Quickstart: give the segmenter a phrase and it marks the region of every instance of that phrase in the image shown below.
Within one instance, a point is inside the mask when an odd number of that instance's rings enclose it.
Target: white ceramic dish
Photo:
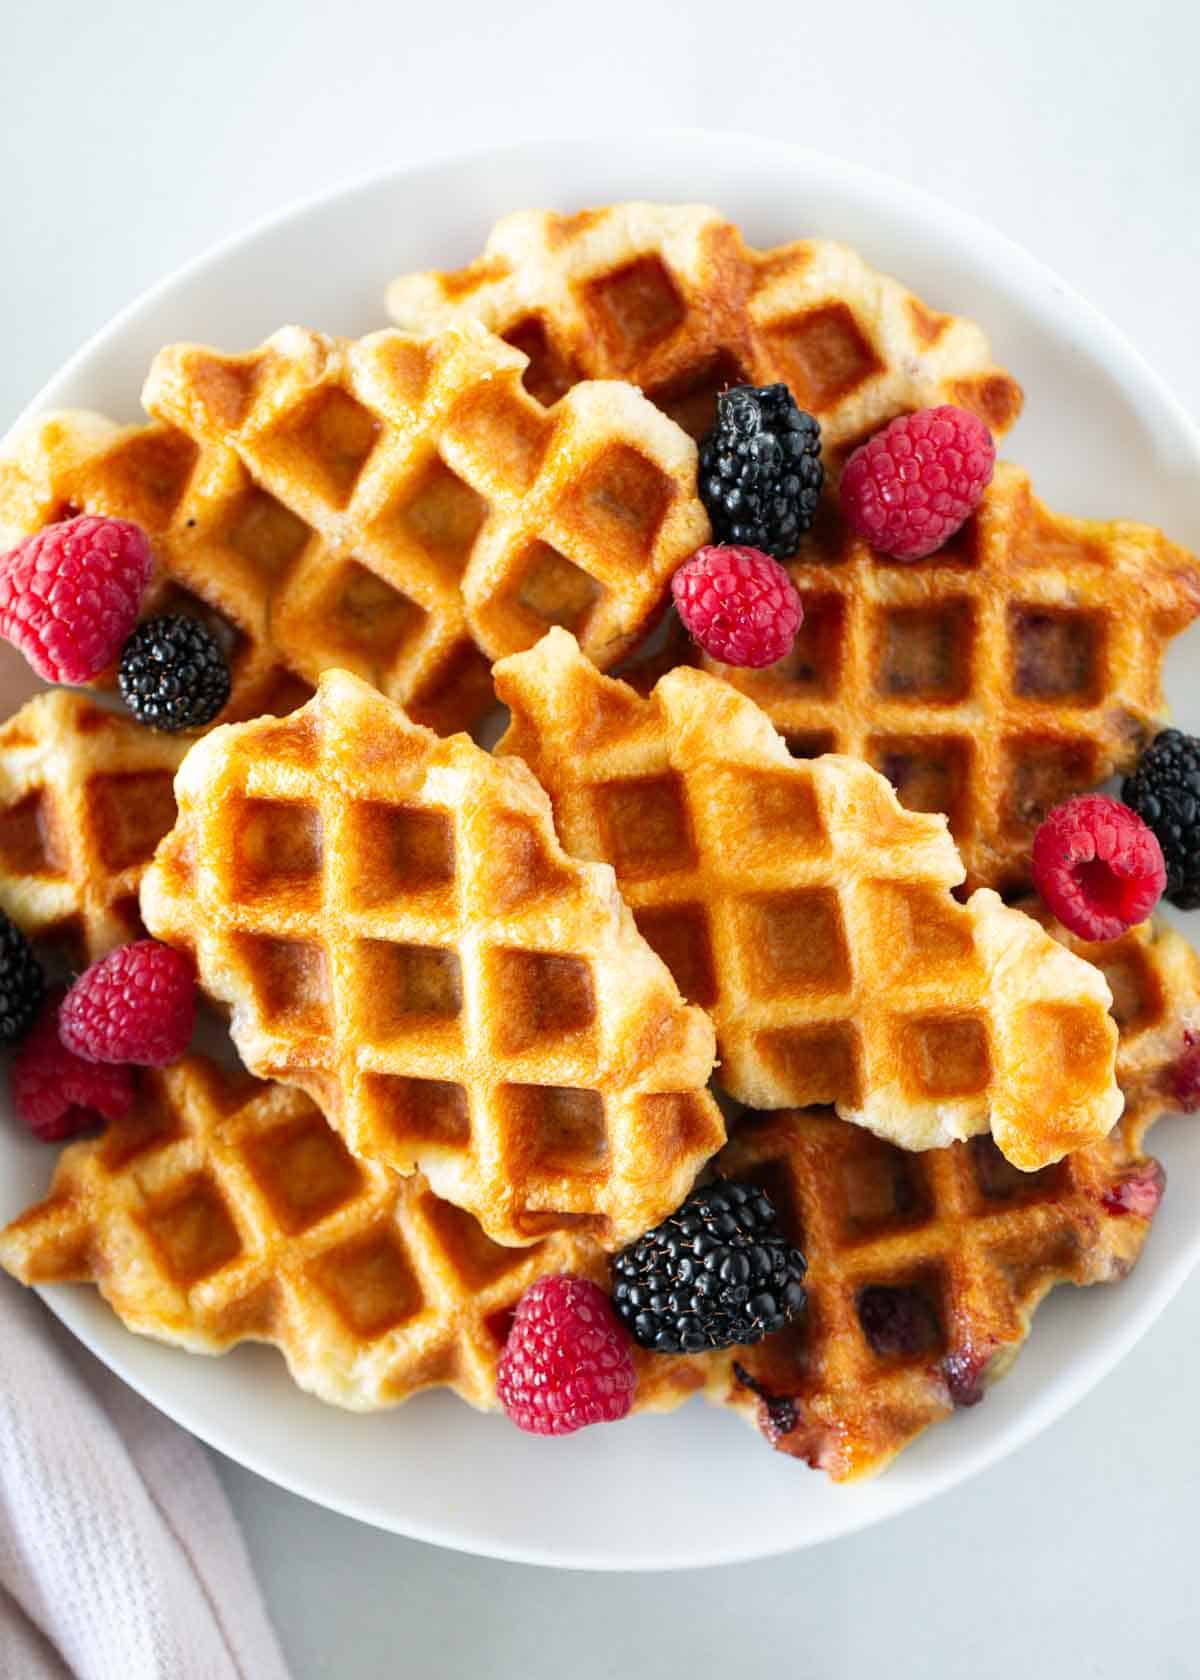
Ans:
[[[456,265],[475,254],[496,215],[532,204],[571,208],[636,197],[715,202],[761,245],[810,234],[843,238],[936,305],[979,319],[1027,390],[1026,412],[1004,451],[1024,463],[1051,504],[1080,513],[1145,518],[1200,549],[1200,432],[1119,333],[1044,268],[985,226],[896,182],[812,153],[731,135],[685,133],[528,144],[387,174],[291,210],[196,262],[125,311],[44,388],[33,408],[83,404],[133,419],[142,376],[159,345],[181,337],[246,348],[287,320],[353,335],[383,325],[383,285],[402,269]],[[642,1418],[561,1441],[534,1440],[445,1396],[423,1396],[399,1411],[366,1417],[337,1413],[296,1391],[274,1352],[256,1347],[210,1362],[129,1335],[88,1289],[47,1290],[51,1308],[107,1364],[186,1428],[261,1474],[320,1503],[410,1536],[497,1557],[573,1567],[653,1570],[743,1560],[830,1539],[907,1509],[1003,1457],[1067,1410],[1132,1347],[1200,1256],[1200,1125],[1166,1121],[1153,1142],[1168,1168],[1171,1188],[1139,1269],[1118,1288],[1060,1292],[1042,1310],[1022,1359],[982,1406],[929,1432],[878,1482],[844,1489],[776,1455],[734,1419],[696,1403],[670,1418]],[[0,1132],[0,1215],[10,1217],[45,1187],[51,1155],[6,1125]],[[1168,689],[1177,719],[1200,726],[1195,629],[1168,661]],[[3,715],[33,689],[26,670],[4,649],[0,685]]]

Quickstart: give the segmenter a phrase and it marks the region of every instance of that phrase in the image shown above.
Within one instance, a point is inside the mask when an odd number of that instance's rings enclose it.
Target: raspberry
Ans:
[[[975,416],[952,406],[945,405],[898,417],[849,456],[841,481],[840,496],[843,513],[851,530],[883,555],[902,560],[918,560],[940,548],[964,523],[977,506],[994,470],[995,448],[989,429]]]
[[[1158,1210],[1165,1188],[1165,1172],[1159,1162],[1148,1159],[1104,1192],[1101,1199],[1106,1211],[1115,1216],[1131,1214],[1151,1220]]]
[[[513,1422],[524,1431],[544,1435],[563,1435],[592,1424],[619,1420],[629,1412],[636,1380],[630,1345],[604,1292],[591,1281],[568,1275],[539,1278],[522,1296],[498,1367],[497,1396]]]
[[[102,1119],[113,1121],[123,1118],[133,1102],[133,1078],[129,1067],[104,1066],[81,1058],[63,1046],[59,1034],[60,989],[48,998],[40,1016],[13,1059],[10,1071],[10,1088],[17,1115],[41,1141],[56,1142],[97,1124]]]
[[[800,599],[784,568],[775,560],[753,547],[707,546],[698,550],[673,576],[672,589],[679,615],[687,631],[711,657],[731,666],[759,668],[775,663],[790,651],[804,614]]]
[[[43,529],[24,540],[0,562],[0,634],[19,649],[39,676],[50,682],[87,683],[113,662],[133,627],[152,566],[151,548],[142,529],[127,521],[82,515]]]
[[[189,960],[173,949],[150,939],[123,946],[89,968],[69,991],[61,1009],[60,1028],[63,1043],[71,1052],[93,1062],[162,1066],[178,1058],[188,1046],[194,1022],[196,987]]]
[[[1161,897],[1166,879],[1162,850],[1155,835],[1134,811],[1106,794],[1088,794],[1075,797],[1052,809],[1036,831],[1032,852],[1033,883],[1049,910],[1072,932],[1085,940],[1100,941],[1115,939],[1129,927],[1146,920]]]

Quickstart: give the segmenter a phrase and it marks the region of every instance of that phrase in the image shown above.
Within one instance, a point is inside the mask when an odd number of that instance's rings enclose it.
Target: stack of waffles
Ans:
[[[188,613],[216,632],[233,674],[228,708],[199,738],[158,735],[84,695],[42,693],[0,728],[0,905],[31,937],[81,965],[146,932],[188,952],[238,1054],[142,1073],[130,1115],[62,1151],[48,1194],[0,1234],[0,1262],[26,1283],[93,1282],[130,1328],[208,1354],[254,1339],[277,1345],[299,1385],[334,1405],[376,1409],[435,1386],[494,1408],[497,1364],[518,1300],[536,1278],[566,1271],[611,1287],[611,1262],[715,1173],[761,1185],[808,1264],[808,1310],[755,1345],[676,1355],[635,1349],[637,1407],[665,1411],[694,1393],[749,1417],[778,1449],[845,1479],[870,1473],[1007,1369],[1051,1287],[1119,1279],[1138,1259],[1163,1187],[1145,1135],[1175,1097],[1200,1016],[1200,963],[1178,932],[1155,920],[1102,945],[1080,942],[1028,898],[1030,838],[1047,808],[1131,765],[1162,722],[1164,647],[1200,610],[1200,569],[1155,529],[1051,513],[1020,468],[1002,463],[968,525],[929,560],[899,567],[850,536],[830,498],[788,565],[806,612],[793,652],[763,672],[716,666],[661,620],[673,571],[709,537],[695,450],[724,386],[783,382],[819,421],[831,480],[853,448],[898,414],[948,401],[1007,431],[1022,397],[975,324],[937,311],[829,240],[755,250],[712,209],[629,204],[572,216],[507,216],[465,270],[400,277],[387,292],[396,327],[350,343],[289,326],[248,354],[175,344],[153,362],[139,425],[74,411],[41,417],[0,465],[0,540],[10,542],[79,511],[134,519],[148,532],[157,562],[144,611]]]

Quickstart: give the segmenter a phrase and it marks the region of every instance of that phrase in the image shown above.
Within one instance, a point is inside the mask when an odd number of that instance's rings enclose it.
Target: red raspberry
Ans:
[[[1149,916],[1163,893],[1167,874],[1159,841],[1147,824],[1127,806],[1102,793],[1075,797],[1052,809],[1036,831],[1032,851],[1033,883],[1048,908],[1071,932],[1088,941],[1111,940]]]
[[[801,601],[784,568],[773,558],[752,547],[707,546],[700,549],[674,573],[672,589],[679,615],[687,631],[711,657],[731,666],[761,668],[782,659],[790,650],[803,617]]]
[[[10,1067],[10,1088],[17,1115],[42,1141],[57,1142],[104,1120],[120,1120],[128,1111],[134,1098],[133,1079],[130,1068],[105,1066],[80,1058],[62,1044],[59,1034],[59,1013],[62,994],[61,988],[47,999],[39,1018],[17,1052]]]
[[[918,560],[940,548],[964,523],[977,506],[993,474],[995,450],[991,434],[978,417],[952,406],[945,405],[898,417],[849,456],[841,481],[840,497],[843,513],[851,530],[883,555],[902,560]]]
[[[134,626],[153,560],[145,532],[128,521],[81,515],[28,536],[0,562],[0,635],[18,647],[38,675],[51,682],[87,683],[113,662]]]
[[[89,968],[69,991],[61,1009],[60,1028],[63,1043],[70,1051],[93,1062],[162,1066],[177,1059],[188,1046],[194,1023],[196,988],[191,964],[182,954],[152,939],[123,946]]]
[[[527,1289],[520,1302],[499,1364],[496,1395],[512,1420],[523,1431],[544,1435],[563,1435],[592,1424],[622,1419],[630,1410],[636,1380],[629,1340],[615,1315],[608,1296],[593,1282],[569,1275],[543,1277]]]

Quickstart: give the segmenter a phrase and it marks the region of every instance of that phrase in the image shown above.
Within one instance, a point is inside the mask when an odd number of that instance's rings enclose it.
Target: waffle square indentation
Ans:
[[[929,1098],[957,1098],[975,1095],[986,1089],[991,1077],[991,1058],[986,1025],[981,1016],[965,1014],[911,1018],[900,1023],[900,1058],[913,1090]]]
[[[285,576],[313,534],[305,522],[266,490],[252,485],[236,503],[224,524],[222,534],[224,542],[244,560],[253,576],[277,583]]]
[[[549,1039],[556,1041],[586,1032],[596,1021],[596,1001],[591,971],[587,962],[577,957],[507,948],[493,948],[488,957],[489,983],[496,998],[503,1001],[494,1028],[498,1042],[508,1053],[517,1054]]]
[[[467,1093],[461,1085],[453,1082],[407,1076],[372,1073],[364,1076],[363,1087],[364,1103],[371,1126],[392,1137],[405,1153],[412,1145],[432,1144],[464,1149],[470,1142],[470,1119]]]
[[[380,422],[357,400],[338,386],[322,389],[289,415],[261,450],[267,459],[277,461],[281,469],[308,481],[316,493],[335,508],[346,508],[381,432]]]
[[[461,576],[488,511],[487,501],[454,472],[438,455],[434,455],[413,481],[406,485],[389,514],[394,527],[438,565],[457,577]]]
[[[646,389],[646,396],[692,437],[699,441],[717,421],[717,395],[731,387],[752,382],[735,356],[723,349],[713,357],[659,385]]]
[[[328,643],[352,661],[366,659],[382,670],[391,666],[423,632],[427,615],[417,603],[358,561],[351,559],[334,568],[327,586],[311,608]]]
[[[525,494],[538,476],[554,427],[535,405],[503,381],[491,380],[485,382],[465,396],[454,410],[451,425],[456,454],[467,457],[478,482],[483,485],[495,484],[512,495]]]
[[[289,1032],[326,1036],[330,1029],[330,985],[328,960],[324,949],[317,943],[241,933],[235,937],[235,947],[255,993],[264,1021]]]
[[[362,1172],[342,1140],[319,1113],[313,1113],[249,1138],[244,1148],[245,1161],[282,1230],[291,1236],[305,1230],[352,1199],[362,1187]]]
[[[828,857],[832,846],[817,796],[813,776],[787,767],[778,771],[756,771],[739,768],[712,775],[713,807],[739,813],[735,833],[722,842],[734,867],[769,866],[784,855],[791,859]]]
[[[65,861],[54,834],[49,803],[42,792],[38,790],[30,793],[16,803],[0,811],[0,858],[6,871],[17,875],[59,876],[64,873]]]
[[[1112,991],[1113,999],[1111,1013],[1123,1038],[1150,1028],[1163,1020],[1167,1005],[1167,996],[1161,979],[1138,945],[1118,943],[1113,946],[1093,945],[1088,948],[1088,960],[1100,968]]]
[[[968,1151],[975,1185],[983,1204],[998,1209],[1056,1199],[1062,1194],[1068,1169],[1065,1160],[1032,1172],[1022,1171],[1005,1158],[989,1134],[981,1134],[972,1138],[963,1147]]]
[[[659,775],[614,780],[598,785],[594,794],[605,841],[605,855],[610,857],[619,876],[631,879],[654,877],[693,867],[697,857],[683,779],[672,771]]]
[[[935,606],[892,608],[883,613],[877,656],[876,687],[880,693],[894,699],[922,702],[954,702],[962,700],[970,690],[974,621],[973,607],[967,598],[953,598]]]
[[[883,1140],[863,1135],[855,1139],[855,1147],[838,1162],[842,1221],[848,1241],[858,1241],[877,1236],[884,1232],[919,1225],[932,1215],[932,1201],[924,1171],[917,1157]]]
[[[634,915],[639,931],[658,956],[665,962],[686,1000],[702,1007],[711,1007],[717,1001],[718,985],[705,906],[698,903],[686,903],[650,909],[635,910]]]
[[[520,1158],[528,1161],[534,1174],[588,1174],[603,1171],[608,1159],[608,1143],[603,1100],[597,1091],[579,1088],[525,1084],[507,1084],[500,1091],[505,1127],[519,1143]]]
[[[563,354],[553,342],[541,317],[533,314],[515,323],[500,336],[529,359],[522,377],[522,383],[531,396],[545,407],[550,407],[583,376],[581,371],[572,359]]]
[[[351,906],[371,908],[447,889],[455,880],[455,836],[453,819],[449,812],[415,806],[393,805],[383,802],[359,801],[349,806],[344,817],[345,829],[344,850],[348,871],[348,895]]]
[[[926,1359],[945,1350],[942,1301],[943,1292],[942,1281],[936,1272],[928,1271],[902,1283],[870,1284],[857,1291],[856,1307],[860,1325],[866,1344],[879,1359],[896,1363],[919,1358]]]
[[[549,544],[538,541],[530,545],[516,561],[515,603],[529,616],[531,633],[538,636],[548,626],[561,626],[578,635],[584,634],[587,623],[603,594],[602,586],[590,575]]]
[[[771,998],[781,994],[822,995],[847,991],[851,984],[850,956],[837,892],[831,888],[813,887],[741,899],[738,909],[739,937],[750,988],[761,997]]]
[[[1096,704],[1104,690],[1104,622],[1090,612],[1016,603],[1009,605],[1008,616],[1012,689],[1018,696],[1084,705]]]
[[[840,594],[801,590],[804,617],[790,652],[768,670],[772,685],[783,684],[787,694],[827,697],[835,695],[841,685],[844,657],[846,602]]]
[[[120,490],[123,516],[138,522],[152,532],[168,523],[182,500],[199,455],[198,445],[181,431],[167,427],[147,428],[126,440],[120,450],[121,483]]]
[[[372,1340],[412,1318],[421,1308],[423,1297],[409,1258],[394,1235],[385,1230],[326,1252],[312,1264],[310,1275],[350,1330],[355,1334]]]
[[[176,810],[171,771],[144,771],[94,776],[89,780],[86,793],[88,818],[102,863],[115,874],[149,861],[158,843],[175,823]]]
[[[566,494],[558,510],[563,522],[577,531],[581,545],[603,559],[607,565],[630,572],[642,572],[674,494],[672,482],[654,462],[626,443],[613,443],[607,446]]]
[[[380,1044],[389,1042],[397,1036],[457,1019],[462,1009],[462,980],[460,959],[454,950],[415,944],[392,943],[385,940],[362,940],[355,945],[354,960],[360,1000],[359,1028],[367,1042]]]
[[[242,1247],[237,1227],[214,1181],[205,1173],[198,1173],[147,1209],[144,1222],[174,1283],[186,1289],[238,1258]]]
[[[323,857],[322,819],[318,807],[299,801],[287,801],[265,798],[242,798],[235,803],[232,818],[237,875],[235,893],[253,899],[310,897],[319,891]]]
[[[869,738],[866,755],[868,760],[892,785],[901,803],[909,810],[947,814],[952,834],[958,839],[965,834],[969,818],[969,798],[972,758],[972,747],[969,738],[952,735],[908,736],[880,735]]]
[[[1011,834],[1023,836],[1035,829],[1051,807],[1074,793],[1093,786],[1098,779],[1096,772],[1097,753],[1095,743],[1082,739],[1017,736],[1006,741],[1007,772],[1004,780],[1010,791],[1004,812],[1004,824]]]
[[[782,367],[782,375],[802,408],[825,411],[842,401],[867,380],[883,371],[883,364],[846,303],[837,300],[809,310],[774,326],[769,333],[773,354]]]
[[[755,1040],[755,1049],[781,1087],[781,1098],[789,1106],[803,1107],[838,1103],[857,1108],[861,1101],[861,1048],[856,1028],[851,1023],[834,1021],[765,1031]]]
[[[526,1265],[531,1249],[524,1247],[506,1247],[492,1241],[469,1212],[439,1198],[431,1197],[424,1207],[424,1216],[435,1232],[439,1244],[471,1289],[481,1291],[517,1267]]]
[[[646,254],[605,275],[592,279],[585,288],[586,305],[596,324],[622,363],[629,363],[666,337],[680,325],[686,314],[685,303],[665,264],[656,254]]]

